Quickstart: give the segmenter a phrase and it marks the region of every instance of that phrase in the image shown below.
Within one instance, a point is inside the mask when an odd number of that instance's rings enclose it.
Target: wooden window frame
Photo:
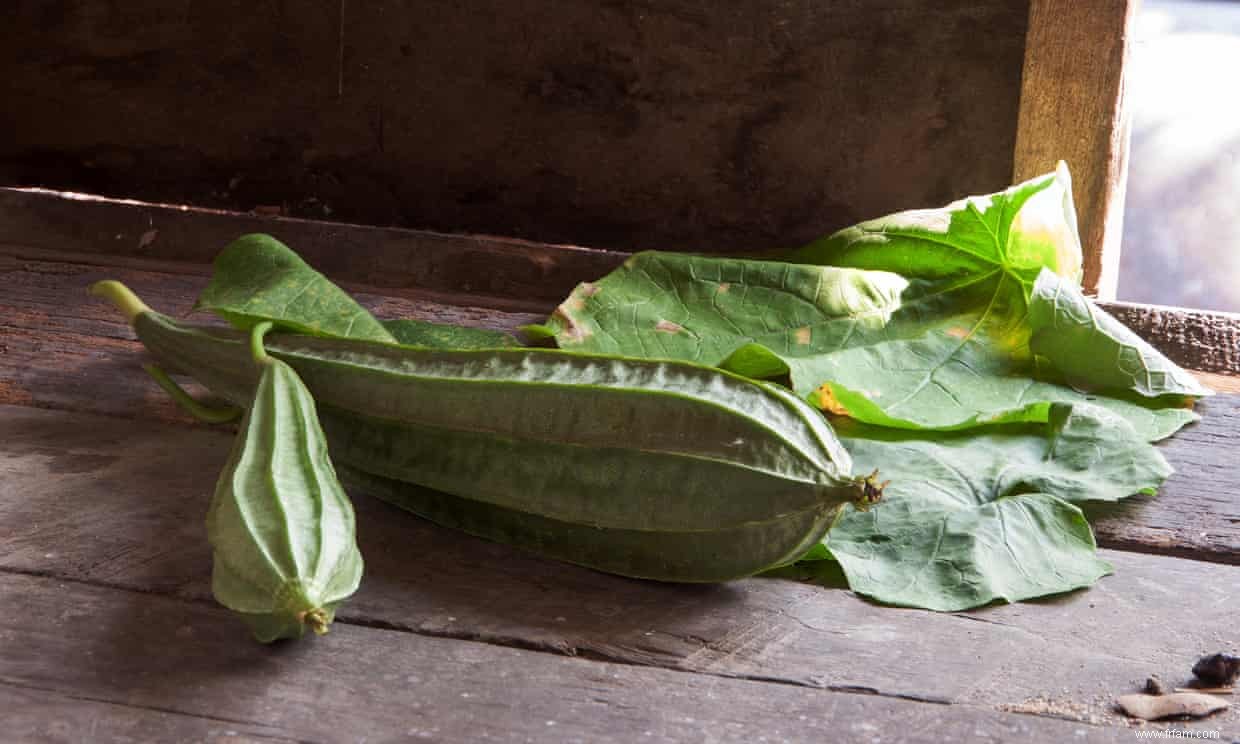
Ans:
[[[1130,116],[1125,105],[1124,74],[1129,55],[1130,35],[1139,0],[1031,0],[1014,157],[1013,183],[1053,170],[1059,160],[1067,161],[1072,172],[1083,252],[1085,291],[1107,302],[1116,299],[1130,133]]]

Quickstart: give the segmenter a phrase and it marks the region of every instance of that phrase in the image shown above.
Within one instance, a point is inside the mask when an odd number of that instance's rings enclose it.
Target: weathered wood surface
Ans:
[[[435,291],[497,298],[509,302],[524,300],[557,303],[580,281],[603,275],[619,264],[627,254],[493,237],[437,233],[264,216],[31,190],[0,188],[0,244],[6,252],[40,255],[40,251],[81,254],[80,261],[115,261],[118,256],[208,265],[225,245],[245,233],[268,232],[287,243],[309,262],[338,281],[355,282],[389,290]]]
[[[1090,590],[1046,601],[953,614],[886,608],[863,601],[845,590],[776,579],[754,579],[715,586],[680,586],[624,579],[541,559],[432,525],[356,492],[360,544],[368,566],[362,590],[342,609],[339,636],[355,633],[358,625],[676,670],[956,705],[1015,706],[1036,697],[1080,702],[1073,716],[1115,723],[1108,709],[1112,694],[1132,690],[1151,672],[1181,684],[1198,654],[1234,646],[1234,609],[1240,602],[1240,567],[1104,550],[1117,572]],[[0,407],[0,573],[20,573],[208,601],[210,561],[202,520],[213,484],[231,443],[228,432],[20,407]],[[233,622],[227,632],[242,647],[243,627]],[[1236,727],[1240,711],[1211,722]]]
[[[140,740],[277,741],[572,741],[576,742],[797,741],[868,742],[897,734],[902,742],[1131,741],[1132,731],[995,711],[987,705],[941,705],[562,657],[377,628],[339,625],[327,636],[296,644],[264,648],[248,639],[226,612],[207,604],[0,572],[0,596],[22,599],[22,612],[8,612],[0,623],[0,702],[15,701],[14,716],[6,710],[3,737],[31,741],[100,741],[129,736]],[[1233,721],[1213,719],[1206,727],[1232,726]]]
[[[1124,73],[1128,55],[1129,31],[1138,0],[1031,0],[1015,149],[1014,182],[1048,171],[1059,159],[1068,162],[1074,177],[1073,187],[1085,257],[1084,285],[1087,291],[1107,300],[1114,299],[1117,288],[1130,125],[1124,99]]]
[[[868,217],[1004,187],[1011,173],[1027,15],[1027,2],[873,0],[861,3],[676,0],[629,2],[574,0],[481,3],[312,0],[191,3],[82,1],[13,3],[0,30],[0,72],[7,84],[0,151],[0,181],[211,206],[273,205],[306,215],[357,222],[472,231],[605,246],[747,251],[797,244]]]
[[[119,258],[126,266],[46,260],[60,255],[48,254],[43,261],[0,253],[0,270],[5,276],[5,292],[0,297],[0,404],[13,404],[180,422],[190,421],[138,368],[143,355],[129,327],[108,304],[87,295],[84,288],[102,278],[121,278],[153,307],[177,317],[187,313],[207,278],[207,267],[190,264]],[[1198,403],[1206,418],[1161,445],[1177,470],[1157,498],[1141,497],[1115,507],[1097,508],[1096,532],[1103,545],[1240,564],[1240,502],[1230,488],[1240,480],[1240,441],[1233,436],[1240,423],[1240,396],[1223,395]],[[542,319],[544,315],[451,304],[441,294],[406,291],[402,298],[361,291],[356,296],[380,317],[408,317],[509,330]],[[463,304],[479,298],[458,296],[450,300]]]
[[[1236,490],[1240,475],[1240,396],[1233,393],[1215,396],[1197,403],[1203,419],[1157,445],[1176,470],[1155,496],[1136,496],[1116,504],[1102,504],[1086,507],[1100,545],[1240,565],[1240,495]]]
[[[1160,349],[1176,362],[1190,369],[1234,374],[1240,374],[1240,314],[1118,302],[1103,303],[1104,308],[1139,335],[1147,339],[1156,339]]]
[[[291,743],[297,741],[285,735],[277,728],[260,722],[250,723],[222,719],[216,714],[192,715],[149,707],[133,701],[121,701],[115,690],[95,689],[82,693],[65,694],[48,688],[27,686],[0,670],[0,709],[3,713],[1,737],[6,741],[28,744],[76,744],[82,742],[205,742],[225,744]],[[30,639],[21,637],[12,627],[4,627],[0,640],[0,660],[11,661],[5,647],[14,643],[29,643]],[[53,582],[43,590],[58,593],[62,586]],[[15,587],[0,586],[0,596]],[[21,588],[39,590],[44,588],[36,585]],[[46,651],[52,651],[44,645],[34,645]],[[76,662],[72,668],[80,668],[82,663]],[[85,649],[84,653],[94,653],[94,649]]]

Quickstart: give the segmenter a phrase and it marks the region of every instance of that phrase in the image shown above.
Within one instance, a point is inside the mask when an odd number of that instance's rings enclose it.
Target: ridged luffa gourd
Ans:
[[[865,497],[865,482],[850,475],[850,458],[821,414],[784,388],[699,365],[535,349],[449,351],[336,338],[273,333],[265,340],[268,353],[292,366],[314,396],[333,459],[345,477],[366,491],[441,524],[611,573],[669,581],[710,582],[742,577],[791,562],[822,539],[841,504]],[[145,347],[169,370],[191,376],[212,392],[241,407],[252,399],[257,377],[245,332],[182,323],[153,311],[121,284],[107,281],[94,288],[124,311]]]

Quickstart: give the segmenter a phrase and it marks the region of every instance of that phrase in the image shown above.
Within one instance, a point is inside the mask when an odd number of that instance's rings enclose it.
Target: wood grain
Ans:
[[[79,255],[79,260],[114,261],[119,257],[209,265],[224,246],[245,233],[266,232],[294,247],[304,259],[337,281],[358,283],[390,291],[412,290],[461,294],[507,302],[549,302],[554,307],[579,282],[605,274],[627,257],[622,253],[483,236],[449,234],[279,218],[161,204],[123,201],[45,191],[0,188],[0,246],[10,254],[41,256],[49,251]]]
[[[7,84],[5,135],[0,138],[0,181],[208,206],[269,207],[295,214],[364,223],[520,236],[550,242],[578,242],[610,248],[745,251],[800,244],[855,222],[914,205],[945,203],[959,195],[1003,189],[1010,174],[1027,14],[1022,2],[872,0],[864,2],[732,0],[724,7],[710,0],[485,2],[286,0],[258,5],[240,0],[170,4],[161,0],[18,3],[0,28],[0,69]]]
[[[437,527],[355,491],[360,545],[368,567],[361,591],[340,610],[343,623],[717,676],[775,681],[788,685],[952,704],[1017,705],[1037,696],[1081,699],[1080,716],[1108,720],[1110,695],[1136,687],[1152,671],[1179,685],[1199,653],[1232,644],[1233,610],[1240,598],[1240,567],[1104,550],[1117,572],[1092,589],[1052,599],[955,615],[879,607],[840,589],[777,579],[753,579],[721,585],[682,586],[624,579],[545,560]],[[0,407],[0,548],[0,570],[208,601],[210,556],[201,521],[213,483],[231,444],[229,432],[21,407]],[[243,626],[234,622],[228,632],[242,646]]]
[[[1116,504],[1088,505],[1086,509],[1100,545],[1240,565],[1240,498],[1235,490],[1240,476],[1240,395],[1224,394],[1200,401],[1197,408],[1204,418],[1157,445],[1176,470],[1155,496],[1136,496]]]
[[[1021,181],[1053,169],[1058,161],[1065,160],[1071,168],[1085,262],[1084,288],[1102,299],[1114,299],[1117,283],[1130,125],[1124,102],[1124,70],[1128,54],[1129,32],[1137,0],[1031,0],[1015,149],[1013,181]]]
[[[1106,302],[1101,306],[1144,339],[1157,339],[1156,345],[1175,362],[1191,369],[1235,375],[1240,375],[1240,314],[1120,302]]]
[[[23,598],[22,612],[6,614],[0,639],[0,700],[23,702],[13,717],[6,711],[5,736],[27,741],[101,741],[121,734],[141,739],[338,742],[427,740],[440,741],[652,742],[869,741],[883,732],[900,732],[901,741],[1130,741],[1131,731],[997,711],[985,705],[935,705],[864,694],[854,694],[568,658],[381,629],[338,624],[326,637],[265,648],[251,641],[227,612],[206,604],[36,577],[0,573],[0,596]],[[1213,729],[1235,723],[1211,719]]]

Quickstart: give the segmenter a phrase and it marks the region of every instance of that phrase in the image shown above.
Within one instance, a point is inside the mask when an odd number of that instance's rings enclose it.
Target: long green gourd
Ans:
[[[270,322],[254,327],[251,337],[252,364],[261,372],[226,466],[218,480],[207,517],[208,537],[213,549],[212,590],[217,601],[242,615],[260,642],[302,637],[307,627],[319,634],[325,633],[338,605],[358,588],[364,565],[356,543],[354,512],[332,466],[310,394],[289,365],[266,354],[262,338],[271,327]]]
[[[523,546],[560,559],[626,575],[672,581],[720,581],[750,575],[796,559],[825,534],[840,504],[866,496],[863,480],[850,477],[850,458],[822,417],[807,404],[781,388],[698,365],[529,349],[446,351],[353,340],[281,335],[268,341],[268,353],[295,369],[315,397],[334,459],[364,473],[400,483],[415,483],[453,496],[417,508],[406,493],[376,487],[377,494],[442,523]],[[191,375],[216,394],[243,406],[257,381],[242,332],[181,324],[150,310],[120,284],[104,282],[92,289],[124,310],[144,344],[168,368]]]

